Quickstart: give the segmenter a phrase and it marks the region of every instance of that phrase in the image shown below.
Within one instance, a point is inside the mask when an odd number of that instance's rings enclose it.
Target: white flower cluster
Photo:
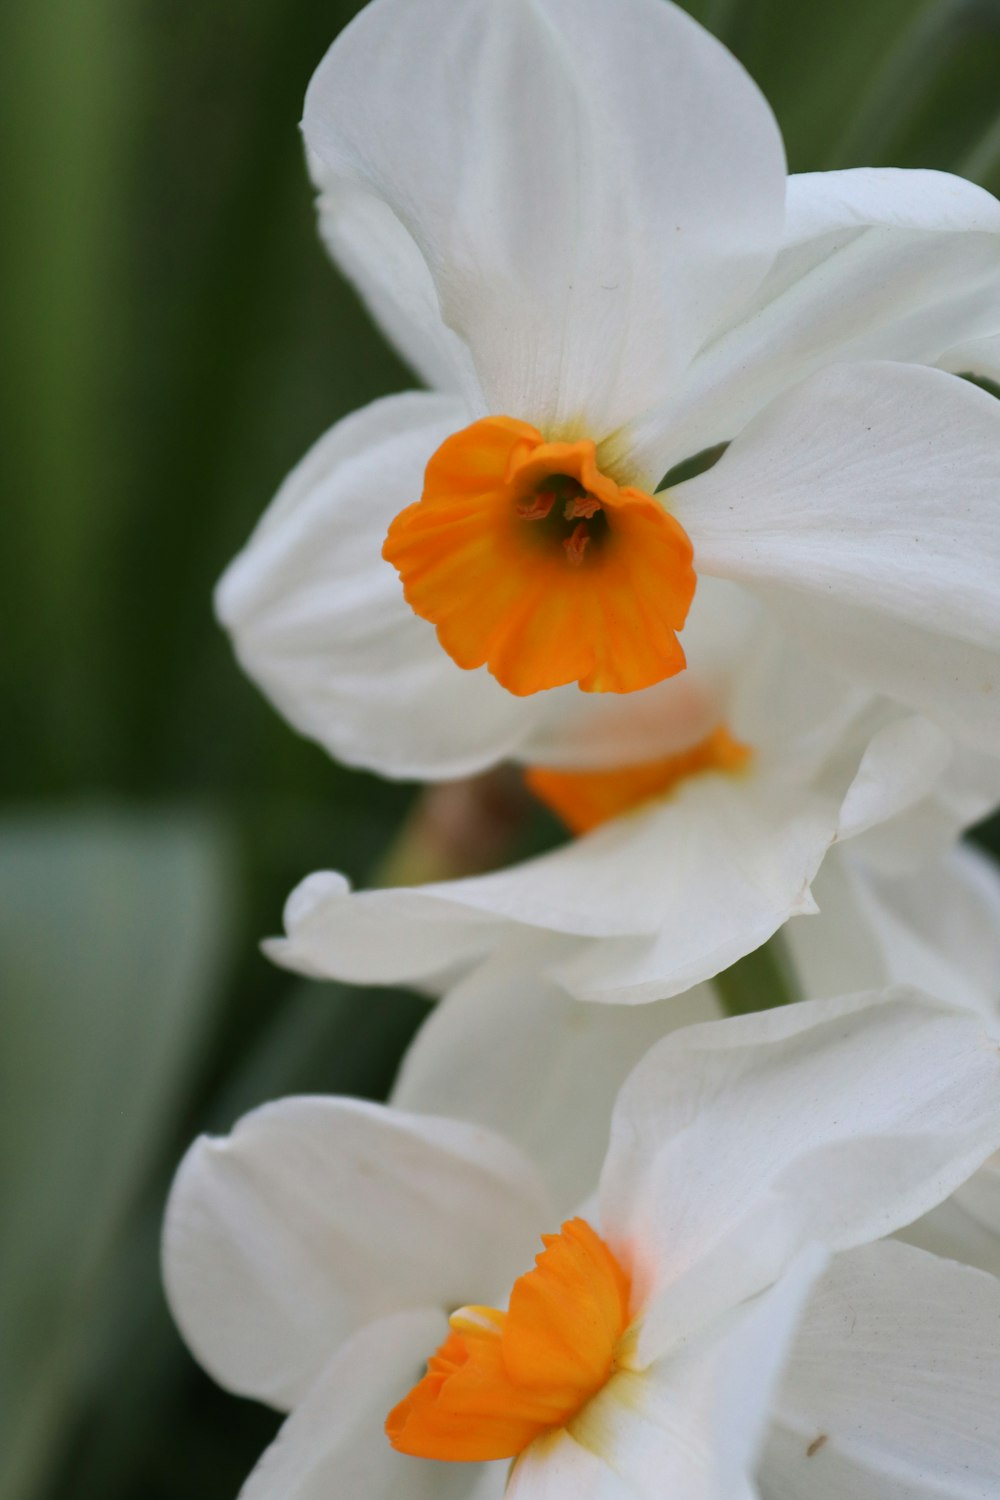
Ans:
[[[670,0],[372,0],[327,53],[308,90],[304,130],[326,244],[427,389],[386,398],[334,426],[295,470],[218,588],[218,609],[244,666],[290,721],[346,762],[397,777],[444,781],[513,760],[573,835],[553,852],[480,876],[357,893],[335,872],[312,874],[291,896],[273,958],[307,975],[415,986],[440,999],[406,1057],[389,1106],[320,1096],[273,1102],[188,1152],[168,1204],[163,1257],[170,1305],[191,1349],[222,1385],[290,1413],[242,1493],[255,1500],[996,1500],[1000,1473],[1000,875],[959,837],[1000,802],[1000,402],[980,384],[1000,381],[1000,203],[967,182],[933,171],[859,170],[788,177],[774,116],[740,64]],[[797,1002],[726,1018],[721,974],[780,930]]]

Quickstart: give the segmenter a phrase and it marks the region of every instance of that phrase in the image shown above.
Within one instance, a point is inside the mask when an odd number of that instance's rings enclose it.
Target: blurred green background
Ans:
[[[349,409],[410,382],[319,248],[297,130],[302,92],[325,48],[358,7],[346,0],[33,0],[0,14],[0,168],[4,181],[0,295],[5,333],[0,379],[5,515],[0,601],[9,615],[3,664],[5,798],[0,845],[0,976],[5,1024],[0,1079],[0,1493],[9,1500],[158,1500],[232,1495],[276,1426],[275,1415],[220,1393],[195,1367],[172,1330],[159,1292],[156,1233],[170,1171],[197,1129],[225,1129],[245,1107],[291,1089],[329,1089],[381,1097],[423,1007],[416,998],[295,983],[259,957],[257,939],[279,927],[282,899],[307,870],[332,864],[362,881],[377,867],[414,791],[338,768],[284,726],[240,674],[211,615],[210,589],[288,469],[321,431]],[[702,0],[687,7],[734,48],[772,99],[796,170],[866,164],[949,167],[1000,191],[1000,0]]]

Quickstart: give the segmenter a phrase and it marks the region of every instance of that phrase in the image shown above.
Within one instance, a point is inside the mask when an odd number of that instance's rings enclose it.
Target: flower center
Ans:
[[[407,601],[418,615],[434,623],[442,646],[463,669],[485,665],[508,690],[521,696],[575,681],[587,691],[628,692],[651,685],[682,670],[686,661],[676,633],[683,626],[696,584],[690,541],[680,525],[651,494],[618,484],[598,468],[594,442],[547,442],[536,428],[507,417],[480,420],[445,440],[428,464],[422,498],[399,514],[389,528],[382,555],[398,569]]]
[[[560,818],[573,833],[581,834],[652,799],[667,795],[688,777],[709,772],[738,772],[746,766],[753,753],[748,746],[735,739],[724,725],[719,725],[703,740],[686,750],[649,761],[608,770],[588,771],[551,770],[534,766],[525,772],[525,781],[534,794]]]
[[[568,566],[581,567],[585,561],[594,564],[608,531],[607,516],[600,500],[587,492],[579,482],[570,475],[554,474],[526,498],[514,502],[517,517],[531,525],[539,542],[545,547],[562,546]]]
[[[429,1361],[426,1375],[388,1416],[385,1429],[394,1449],[411,1455],[441,1460],[474,1461],[513,1457],[544,1432],[566,1425],[604,1385],[615,1369],[616,1351],[628,1325],[629,1280],[605,1243],[583,1219],[565,1222],[558,1235],[543,1236],[544,1251],[536,1257],[536,1268],[515,1281],[507,1312],[487,1307],[466,1307],[451,1315],[451,1333]]]

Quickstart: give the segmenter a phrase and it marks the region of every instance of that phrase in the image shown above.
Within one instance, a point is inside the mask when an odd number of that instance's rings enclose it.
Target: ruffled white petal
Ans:
[[[833,798],[748,775],[706,774],[691,778],[668,799],[618,819],[538,859],[484,877],[416,888],[350,893],[344,878],[330,873],[311,876],[290,898],[285,915],[287,938],[266,945],[271,958],[298,971],[364,983],[424,982],[433,985],[525,930],[546,930],[579,939],[567,956],[555,955],[548,972],[580,998],[630,1003],[674,995],[711,976],[760,944],[794,913],[812,910],[809,884],[837,830],[837,803]]]
[[[818,1240],[833,1249],[847,1248],[894,1231],[945,1198],[1000,1145],[1000,1051],[977,1017],[900,989],[882,996],[815,1002],[686,1029],[657,1044],[630,1077],[618,1098],[600,1190],[600,1220],[617,1257],[632,1270],[635,1304],[646,1308],[639,1355],[653,1360],[671,1343],[776,1278],[804,1244]]]
[[[749,739],[757,754],[750,767],[737,775],[709,773],[691,777],[664,796],[544,856],[482,877],[410,888],[352,893],[343,877],[333,873],[312,874],[291,896],[285,910],[286,937],[266,945],[274,961],[304,973],[363,983],[417,983],[442,991],[463,971],[505,944],[519,945],[546,932],[568,940],[539,954],[537,971],[579,999],[629,1004],[666,999],[701,983],[765,941],[791,917],[814,911],[810,885],[830,844],[926,795],[940,769],[941,732],[913,717],[886,724],[884,710],[858,716],[855,695],[831,693],[816,670],[805,684],[785,652],[772,659],[770,672],[781,692],[756,679],[752,715],[738,707],[733,726],[742,739],[744,722],[766,742]]]
[[[681,392],[659,416],[659,427],[642,446],[641,461],[665,473],[674,463],[713,444],[734,438],[772,399],[830,363],[887,358],[969,371],[980,362],[972,350],[957,363],[943,354],[959,341],[997,331],[1000,300],[1000,204],[989,193],[965,180],[942,172],[868,168],[789,177],[783,242],[771,270],[735,323],[702,351],[688,372]]]
[[[719,1004],[709,985],[670,1000],[637,1008],[580,1003],[538,971],[560,946],[559,939],[521,937],[506,944],[447,995],[432,1012],[406,1054],[392,1100],[402,1109],[437,1112],[485,1125],[518,1144],[543,1173],[560,1219],[568,1215],[595,1189],[607,1144],[609,1120],[616,1093],[630,1071],[653,1043],[677,1027],[719,1016]]]
[[[811,882],[836,834],[836,800],[795,785],[783,788],[777,780],[747,775],[739,779],[723,776],[698,776],[668,803],[646,814],[647,840],[625,852],[634,881],[661,896],[657,927],[646,934],[626,940],[609,935],[601,942],[580,943],[572,954],[553,965],[551,974],[581,999],[634,1005],[676,995],[716,974],[762,944],[791,917],[812,913]]]
[[[1000,1280],[890,1241],[838,1256],[811,1298],[790,1358],[760,1472],[761,1491],[766,1500],[983,1500],[994,1493],[1000,1468],[1000,1431],[996,1418],[1000,1392]]]
[[[335,202],[342,183],[381,198],[420,251],[434,284],[443,320],[472,352],[477,378],[465,387],[470,402],[553,429],[579,425],[596,440],[612,435],[669,389],[695,351],[753,292],[778,245],[784,197],[784,157],[773,116],[751,80],[725,49],[678,8],[658,0],[461,0],[374,0],[338,38],[312,80],[305,104],[304,131],[328,198]],[[420,286],[400,299],[421,300]]]
[[[384,1434],[385,1415],[421,1376],[427,1356],[448,1332],[445,1316],[438,1308],[403,1312],[367,1325],[340,1349],[299,1403],[240,1491],[241,1500],[374,1500],[487,1500],[474,1489],[484,1466],[454,1465],[415,1460],[394,1452]],[[503,1494],[503,1466],[491,1466],[502,1470],[494,1476],[496,1500]]]
[[[781,614],[795,640],[837,671],[926,713],[982,749],[994,749],[1000,736],[1000,561],[1000,402],[974,387],[936,370],[899,364],[835,366],[777,400],[734,442],[713,469],[671,492],[674,508],[691,536],[698,568],[752,585]]]
[[[909,813],[938,787],[951,762],[953,745],[948,736],[929,721],[917,716],[900,716],[892,719],[875,733],[867,746],[840,808],[839,833],[841,840],[854,839],[887,822]]]
[[[682,1350],[639,1373],[623,1372],[614,1377],[567,1428],[532,1444],[515,1464],[507,1494],[512,1500],[665,1500],[755,1500],[753,1473],[775,1386],[787,1356],[806,1297],[826,1258],[815,1249],[804,1254],[769,1291],[692,1338]]]
[[[439,647],[433,626],[415,616],[403,598],[396,571],[380,557],[385,534],[394,515],[420,496],[426,462],[444,438],[467,420],[462,407],[451,398],[413,393],[382,399],[332,427],[289,476],[245,548],[230,565],[217,589],[216,608],[231,635],[242,666],[292,724],[344,761],[400,777],[462,776],[502,757],[516,747],[537,712],[505,692],[486,671],[464,672]]]
[[[480,1127],[394,1111],[355,1100],[317,1097],[282,1100],[245,1115],[228,1138],[202,1137],[192,1146],[179,1169],[168,1204],[163,1245],[164,1277],[171,1310],[189,1346],[219,1384],[286,1409],[302,1398],[343,1339],[372,1319],[414,1307],[454,1307],[504,1291],[529,1262],[551,1211],[535,1171],[514,1147]]]

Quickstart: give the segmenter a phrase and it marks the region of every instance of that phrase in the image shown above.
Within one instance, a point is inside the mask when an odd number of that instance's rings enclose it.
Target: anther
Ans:
[[[580,522],[575,528],[570,537],[565,539],[562,544],[570,564],[577,567],[582,564],[585,551],[590,541],[590,535],[585,522]]]
[[[547,518],[557,498],[556,494],[552,491],[539,491],[529,500],[519,502],[516,507],[516,513],[522,519],[531,521],[542,520]]]
[[[602,509],[601,502],[590,494],[584,493],[567,501],[564,510],[564,516],[565,520],[582,519],[591,520],[595,514]]]

